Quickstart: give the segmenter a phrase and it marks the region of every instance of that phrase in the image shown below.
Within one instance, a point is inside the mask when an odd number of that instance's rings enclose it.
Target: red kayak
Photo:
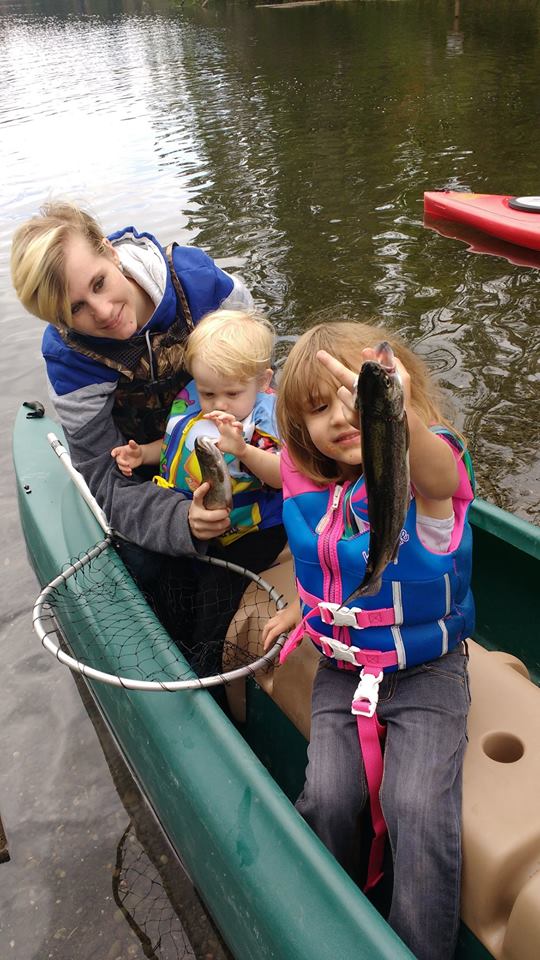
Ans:
[[[424,192],[424,211],[427,215],[464,224],[503,240],[529,249],[540,250],[540,196],[515,197],[503,195],[480,194],[445,190]]]

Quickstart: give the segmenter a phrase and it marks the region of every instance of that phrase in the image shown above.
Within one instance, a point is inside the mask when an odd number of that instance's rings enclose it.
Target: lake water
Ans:
[[[394,0],[375,0],[262,7],[250,2],[139,0],[3,0],[0,10],[0,281],[3,543],[1,640],[6,672],[1,718],[0,808],[12,855],[12,863],[0,865],[3,956],[19,959],[219,957],[223,951],[190,890],[101,731],[97,737],[72,678],[39,648],[29,616],[36,591],[19,530],[10,456],[11,428],[20,401],[47,397],[40,355],[41,324],[19,309],[9,282],[9,247],[12,230],[47,198],[67,197],[88,207],[108,231],[130,224],[155,233],[163,241],[200,244],[226,268],[241,273],[284,337],[297,334],[320,309],[378,318],[403,335],[427,360],[472,448],[481,496],[536,523],[540,522],[538,259],[510,247],[494,255],[472,253],[465,243],[424,227],[422,191],[442,187],[519,195],[540,193],[538,101],[540,66],[540,9],[536,0]]]

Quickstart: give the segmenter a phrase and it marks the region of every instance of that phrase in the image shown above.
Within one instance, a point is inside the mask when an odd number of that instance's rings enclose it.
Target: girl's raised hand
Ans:
[[[358,372],[354,372],[324,350],[317,351],[317,358],[322,364],[338,381],[341,385],[338,389],[337,393],[342,403],[346,419],[354,426],[358,426],[358,413],[355,407],[355,398]]]
[[[222,453],[228,453],[240,459],[246,450],[246,443],[243,434],[243,426],[241,422],[236,419],[234,415],[216,410],[204,415],[204,418],[211,420],[216,424],[220,433],[220,439],[217,444]]]
[[[324,350],[319,350],[316,356],[340,383],[337,393],[343,405],[345,415],[348,421],[354,426],[358,426],[358,412],[355,407],[357,380],[359,371],[354,372]],[[394,357],[396,369],[400,377],[404,395],[405,409],[410,403],[411,388],[410,383],[410,377],[407,370],[398,358]],[[372,360],[377,361],[379,357],[375,349],[366,347],[362,352],[363,363]]]

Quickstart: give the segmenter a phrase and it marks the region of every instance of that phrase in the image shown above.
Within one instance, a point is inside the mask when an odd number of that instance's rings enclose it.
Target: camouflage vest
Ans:
[[[163,436],[171,405],[175,397],[192,378],[183,366],[186,340],[194,325],[187,299],[173,265],[172,252],[175,244],[170,244],[165,251],[170,269],[171,277],[177,296],[177,310],[175,319],[167,331],[135,335],[128,340],[108,341],[102,344],[89,346],[87,339],[72,330],[60,329],[60,333],[67,345],[82,354],[96,360],[119,373],[112,414],[116,424],[126,439],[135,439],[138,443],[150,442]]]

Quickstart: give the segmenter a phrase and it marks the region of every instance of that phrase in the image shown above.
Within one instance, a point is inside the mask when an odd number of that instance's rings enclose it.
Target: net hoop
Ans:
[[[270,668],[284,645],[287,635],[280,635],[270,650],[250,664],[207,677],[185,679],[176,681],[142,680],[119,676],[93,668],[65,652],[53,638],[58,629],[52,631],[45,628],[45,621],[51,621],[51,613],[44,614],[44,608],[50,596],[56,588],[64,584],[73,576],[112,546],[112,536],[109,535],[74,562],[42,589],[34,605],[33,612],[33,627],[44,648],[63,664],[73,671],[89,679],[130,690],[153,692],[172,692],[203,689],[229,683],[236,680],[254,675],[258,671]],[[231,562],[212,557],[198,556],[196,561],[227,568],[250,580],[267,593],[269,597],[276,605],[277,610],[283,609],[287,604],[283,596],[267,581],[259,575]]]

